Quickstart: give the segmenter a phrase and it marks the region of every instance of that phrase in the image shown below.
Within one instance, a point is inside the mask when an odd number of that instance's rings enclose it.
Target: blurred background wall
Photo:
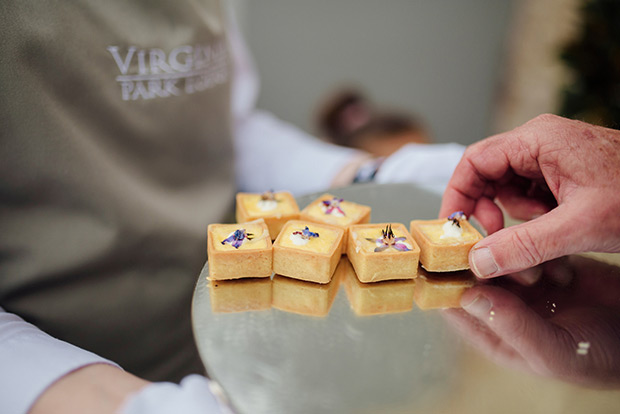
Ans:
[[[559,46],[570,34],[576,20],[576,0],[381,0],[321,0],[307,1],[283,0],[234,0],[243,30],[258,67],[262,85],[258,106],[315,134],[314,118],[320,101],[343,86],[357,85],[377,104],[411,112],[425,120],[436,143],[453,141],[469,144],[493,133],[514,127],[539,113],[555,111],[558,88],[566,77],[557,59]]]

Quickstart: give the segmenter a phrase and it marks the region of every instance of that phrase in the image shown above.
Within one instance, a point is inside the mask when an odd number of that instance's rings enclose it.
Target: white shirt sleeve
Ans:
[[[410,182],[437,194],[442,196],[456,166],[460,160],[465,150],[465,146],[455,143],[448,144],[407,144],[391,155],[383,162],[375,177],[376,183],[389,183]]]
[[[333,180],[340,171],[360,153],[359,151],[326,143],[281,120],[266,112],[256,110],[255,106],[259,90],[259,83],[255,66],[242,38],[232,13],[230,14],[229,35],[233,65],[232,106],[234,126],[237,184],[240,191],[257,192],[287,190],[296,195],[322,191],[330,187]]]
[[[291,125],[287,124],[268,113],[256,111],[237,126],[236,143],[238,186],[241,191],[257,192],[287,190],[297,195],[326,190],[343,167],[350,162],[359,153],[352,149],[334,146],[318,140]]]
[[[82,367],[97,363],[115,364],[94,354],[52,337],[15,315],[7,312],[0,308],[0,412],[14,414],[27,413],[30,408],[39,396],[54,382],[65,375]]]

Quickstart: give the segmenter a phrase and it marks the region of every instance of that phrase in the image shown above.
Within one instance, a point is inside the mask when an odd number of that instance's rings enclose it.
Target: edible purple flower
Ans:
[[[264,192],[261,194],[261,200],[266,201],[278,201],[275,197],[275,192],[274,194],[273,190],[269,190]]]
[[[315,238],[319,237],[319,233],[310,231],[308,226],[305,226],[305,229],[302,231],[297,231],[293,232],[293,235],[298,235],[302,238],[306,240],[308,240],[311,238]]]
[[[344,201],[342,200],[344,199],[335,197],[330,200],[323,200],[322,203],[325,209],[325,214],[331,214],[335,211],[334,210],[338,212],[344,216],[345,215],[346,215],[342,208],[341,209],[340,203]]]
[[[237,229],[227,238],[220,243],[224,245],[227,243],[232,245],[236,250],[240,247],[246,239],[251,241],[253,238],[253,233],[247,233],[245,229]]]
[[[453,213],[447,217],[447,220],[452,221],[452,223],[458,227],[460,227],[460,223],[459,221],[463,219],[466,219],[466,216],[463,211],[458,211]]]
[[[388,224],[384,231],[382,228],[382,237],[375,239],[367,238],[368,241],[374,242],[377,246],[374,250],[374,252],[381,252],[386,250],[392,248],[398,251],[407,251],[412,250],[404,243],[403,243],[406,239],[406,237],[395,237],[392,228],[391,224]]]

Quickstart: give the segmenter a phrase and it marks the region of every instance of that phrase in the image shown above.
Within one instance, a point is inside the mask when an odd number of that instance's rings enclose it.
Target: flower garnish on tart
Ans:
[[[270,190],[266,191],[261,194],[261,200],[266,201],[278,201],[275,197],[275,192],[274,194],[273,190]]]
[[[276,200],[275,194],[272,190],[268,190],[261,194],[260,199],[257,203],[257,206],[263,211],[268,211],[276,209],[280,200]]]
[[[446,221],[442,227],[443,233],[440,237],[440,239],[453,238],[462,238],[463,230],[460,223],[461,220],[466,220],[467,218],[465,214],[461,211],[457,211],[448,216]]]
[[[404,237],[395,237],[392,228],[391,224],[386,226],[385,230],[381,229],[382,235],[380,238],[375,239],[367,238],[368,241],[374,242],[377,246],[374,250],[374,252],[382,252],[390,248],[392,248],[398,251],[408,251],[412,249],[409,245],[404,242],[407,239]]]
[[[237,229],[221,242],[222,245],[229,244],[237,249],[242,245],[245,240],[253,240],[253,233],[247,233],[245,229]]]
[[[308,226],[305,226],[305,229],[302,231],[296,231],[292,234],[300,237],[305,240],[309,240],[311,238],[315,238],[319,237],[319,233],[310,231]]]
[[[335,197],[330,200],[322,200],[323,210],[325,214],[332,214],[338,216],[344,216],[346,215],[340,204],[344,199]]]
[[[447,220],[452,221],[453,224],[459,227],[460,227],[460,220],[465,220],[466,216],[463,211],[458,211],[453,213],[447,217]]]
[[[290,239],[295,245],[302,246],[308,244],[311,238],[318,238],[319,236],[318,232],[314,232],[310,231],[308,226],[305,226],[304,230],[300,231],[295,231],[290,235]]]

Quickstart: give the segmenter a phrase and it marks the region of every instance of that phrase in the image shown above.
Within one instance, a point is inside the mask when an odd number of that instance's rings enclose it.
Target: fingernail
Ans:
[[[491,276],[499,270],[499,269],[489,248],[484,247],[482,248],[473,249],[470,255],[470,260],[472,269],[477,276],[481,278],[485,278]]]
[[[484,318],[488,317],[492,305],[490,301],[485,297],[481,295],[477,295],[471,302],[467,303],[461,303],[462,307],[469,313],[479,318]]]

